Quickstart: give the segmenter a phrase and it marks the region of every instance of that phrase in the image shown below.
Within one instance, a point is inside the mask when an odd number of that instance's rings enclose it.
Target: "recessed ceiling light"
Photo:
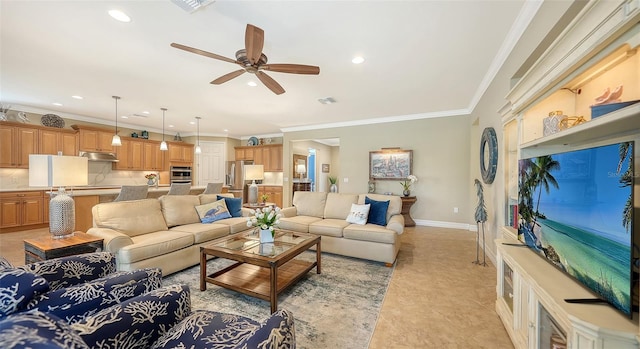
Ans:
[[[128,116],[124,115],[120,117],[123,119],[128,119]]]
[[[360,64],[364,62],[365,59],[364,58],[360,56],[357,56],[352,59],[352,63],[356,64]]]
[[[251,81],[246,84],[252,87],[258,86],[257,85],[257,83],[253,81]]]
[[[228,129],[224,129],[223,131],[225,132],[229,132]]]
[[[108,12],[111,17],[119,21],[127,23],[131,21],[130,17],[123,12],[119,10],[110,10]]]
[[[51,104],[58,106],[62,106],[64,105],[58,102],[55,102]]]
[[[175,126],[171,124],[167,126],[170,128],[173,128]]]
[[[190,121],[189,124],[194,125],[195,123],[195,121]]]
[[[148,111],[144,111],[141,113],[146,114],[150,114],[150,112]]]
[[[71,97],[75,99],[82,100],[83,98],[83,97],[78,95],[74,95]]]

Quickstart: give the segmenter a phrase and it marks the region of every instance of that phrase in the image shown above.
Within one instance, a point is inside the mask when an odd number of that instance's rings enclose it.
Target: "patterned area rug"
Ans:
[[[297,347],[301,349],[322,348],[367,348],[375,327],[378,316],[393,270],[382,263],[363,260],[323,253],[321,274],[317,274],[314,267],[303,279],[278,296],[278,309],[288,309],[293,313],[295,320]],[[199,291],[199,265],[177,273],[165,277],[163,283],[167,285],[175,283],[190,285],[192,309],[204,309],[241,315],[261,322],[271,314],[269,302],[248,296],[207,283],[207,291]],[[208,262],[207,272],[218,270],[232,262],[224,259],[213,259]],[[315,259],[315,252],[305,252],[297,258],[311,261]]]

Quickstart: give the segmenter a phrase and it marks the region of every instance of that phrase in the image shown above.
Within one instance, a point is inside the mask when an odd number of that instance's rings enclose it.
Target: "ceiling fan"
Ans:
[[[236,60],[209,52],[172,42],[170,46],[197,54],[231,63],[237,64],[243,68],[221,76],[209,83],[219,85],[239,76],[246,72],[255,74],[262,83],[273,92],[278,95],[285,92],[284,88],[268,75],[262,71],[266,71],[297,74],[319,75],[320,68],[316,66],[293,64],[267,64],[267,57],[262,53],[264,42],[264,30],[248,23],[245,33],[245,49],[241,49],[236,52]]]

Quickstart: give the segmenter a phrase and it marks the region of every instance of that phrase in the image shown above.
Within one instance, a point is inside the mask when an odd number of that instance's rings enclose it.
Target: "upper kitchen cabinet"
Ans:
[[[235,150],[235,159],[238,160],[254,160],[254,151],[255,147],[236,147]]]
[[[272,145],[236,147],[235,152],[236,160],[253,160],[254,164],[263,165],[265,172],[282,172],[283,168],[283,148],[282,144],[272,144]]]
[[[112,138],[115,132],[104,129],[81,125],[72,125],[71,127],[79,131],[79,151],[86,151],[109,152],[115,152],[115,148],[111,146]]]
[[[78,137],[76,131],[68,130],[63,130],[43,129],[39,131],[39,147],[40,145],[39,153],[41,154],[58,155],[59,152],[66,156],[78,156]]]
[[[143,141],[138,139],[121,137],[122,146],[117,147],[116,154],[119,161],[113,164],[113,169],[118,170],[143,170],[144,146]]]
[[[146,141],[143,146],[144,150],[143,165],[143,170],[154,171],[168,171],[168,164],[166,154],[166,152],[160,150],[160,142],[154,141]]]
[[[182,163],[180,164],[189,163],[193,163],[194,144],[182,143],[167,142],[168,146],[169,157],[169,161],[173,163]]]
[[[39,129],[24,127],[8,124],[0,124],[0,167],[7,168],[29,168],[29,154],[38,154],[38,137]]]

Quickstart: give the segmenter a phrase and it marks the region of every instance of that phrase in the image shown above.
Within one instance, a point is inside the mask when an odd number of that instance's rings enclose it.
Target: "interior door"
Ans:
[[[200,186],[204,186],[208,183],[225,183],[225,165],[226,157],[225,144],[222,142],[200,142],[202,153],[195,156],[197,179],[196,183]]]

